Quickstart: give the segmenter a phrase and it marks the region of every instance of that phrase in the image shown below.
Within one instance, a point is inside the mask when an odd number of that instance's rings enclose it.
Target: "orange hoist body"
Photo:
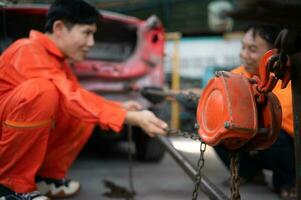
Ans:
[[[257,150],[267,148],[274,143],[278,136],[281,126],[282,115],[280,103],[275,95],[270,92],[275,86],[277,82],[277,78],[269,71],[270,59],[277,53],[274,49],[266,53],[263,57],[260,64],[260,78],[250,79],[241,74],[237,74],[223,71],[217,72],[215,77],[209,81],[208,85],[206,86],[198,103],[197,114],[197,120],[199,127],[198,133],[206,144],[214,146],[220,144],[231,150],[241,149],[248,150]]]
[[[228,148],[233,149],[239,148],[249,141],[256,133],[258,128],[256,102],[253,94],[253,90],[247,78],[242,75],[229,72],[222,71],[216,73],[216,77],[209,81],[208,85],[206,86],[199,101],[197,112],[197,119],[199,126],[199,134],[206,143],[213,146],[223,142]]]

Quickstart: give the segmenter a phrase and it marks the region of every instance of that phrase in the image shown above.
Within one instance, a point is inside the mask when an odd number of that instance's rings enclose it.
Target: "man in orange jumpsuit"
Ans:
[[[68,61],[82,61],[94,42],[93,36],[96,31],[96,24],[100,16],[96,9],[82,0],[57,0],[50,8],[47,17],[45,34],[32,30],[28,38],[19,40],[12,44],[2,55],[0,59],[0,110],[1,122],[0,145],[0,200],[22,199],[31,200],[45,200],[58,197],[66,197],[76,194],[79,190],[80,186],[77,181],[65,179],[68,169],[91,134],[94,124],[98,123],[103,129],[111,129],[119,133],[124,123],[139,126],[150,136],[157,134],[165,135],[166,124],[149,111],[139,111],[135,110],[139,105],[130,101],[123,104],[107,100],[82,88],[69,67]],[[37,191],[37,184],[39,190],[48,195],[44,196]]]
[[[261,169],[270,169],[273,173],[273,184],[277,192],[279,192],[282,197],[295,197],[295,167],[294,160],[293,123],[292,100],[291,86],[290,82],[286,89],[281,89],[281,84],[279,81],[273,91],[273,92],[279,99],[282,109],[282,129],[276,142],[269,148],[265,150],[259,151],[254,154],[242,152],[240,159],[240,169],[239,173],[242,179],[248,181],[253,181],[258,182],[261,178],[262,182],[264,177]],[[243,65],[231,71],[234,73],[241,73],[250,78],[254,75],[258,75],[258,67],[261,58],[267,50],[272,49],[275,40],[280,30],[279,28],[265,25],[258,25],[256,26],[252,26],[247,29],[242,41],[242,48],[240,54],[243,64]],[[218,146],[214,148],[222,160],[229,168],[229,157],[226,150],[221,146]]]

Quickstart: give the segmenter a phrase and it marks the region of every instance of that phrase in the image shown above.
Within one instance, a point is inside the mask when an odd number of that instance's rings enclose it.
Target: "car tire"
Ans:
[[[134,132],[134,139],[136,150],[135,156],[138,161],[147,162],[158,162],[163,158],[165,151],[165,147],[159,142],[158,138],[151,138],[146,134],[142,132],[144,131],[140,129],[135,127]]]

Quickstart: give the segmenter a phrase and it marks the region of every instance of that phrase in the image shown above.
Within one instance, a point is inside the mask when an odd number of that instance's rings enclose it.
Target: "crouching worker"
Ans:
[[[68,65],[68,60],[79,61],[84,59],[88,51],[94,44],[93,36],[96,31],[96,24],[100,15],[96,9],[82,0],[58,0],[50,7],[47,17],[45,33],[32,30],[28,38],[18,40],[5,50],[0,59],[0,110],[1,122],[0,145],[0,200],[7,200],[19,199],[24,200],[46,200],[51,198],[72,196],[78,192],[80,188],[79,182],[66,179],[66,175],[71,165],[91,134],[94,124],[98,124],[104,129],[111,129],[116,132],[120,131],[124,123],[139,126],[150,136],[157,134],[165,135],[166,124],[149,111],[135,111],[137,104],[129,102],[123,104],[107,100],[82,88]],[[47,192],[47,196],[43,196],[39,190]]]
[[[282,108],[282,121],[281,130],[277,139],[273,145],[266,149],[253,152],[241,152],[240,160],[239,167],[240,165],[239,174],[241,183],[246,182],[265,184],[265,179],[263,171],[265,169],[272,171],[272,183],[276,192],[284,199],[294,199],[296,196],[296,189],[295,185],[296,181],[294,151],[294,142],[293,133],[294,135],[293,122],[292,99],[291,84],[289,83],[286,89],[281,89],[281,83],[279,82],[273,90],[273,92],[278,98]],[[281,29],[280,27],[268,25],[251,25],[246,31],[242,40],[242,48],[240,54],[243,65],[231,71],[234,73],[240,73],[250,78],[254,75],[259,75],[259,64],[262,57],[266,51],[274,48],[274,42]],[[230,158],[227,150],[222,146],[221,145],[214,147],[217,153],[225,165],[228,167],[230,166]]]

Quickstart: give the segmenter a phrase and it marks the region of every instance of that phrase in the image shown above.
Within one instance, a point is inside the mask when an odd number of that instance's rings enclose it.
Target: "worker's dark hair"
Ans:
[[[272,48],[274,47],[274,43],[279,33],[282,29],[282,27],[274,25],[260,24],[254,24],[247,27],[246,32],[251,31],[252,31],[253,37],[259,36],[267,42],[270,46]]]
[[[91,5],[88,3],[82,0],[56,0],[51,6],[47,14],[45,27],[45,31],[51,33],[53,32],[53,26],[54,22],[58,20],[62,20],[69,29],[73,27],[73,25],[78,24],[93,24],[97,22],[101,17],[101,15],[96,8]]]

